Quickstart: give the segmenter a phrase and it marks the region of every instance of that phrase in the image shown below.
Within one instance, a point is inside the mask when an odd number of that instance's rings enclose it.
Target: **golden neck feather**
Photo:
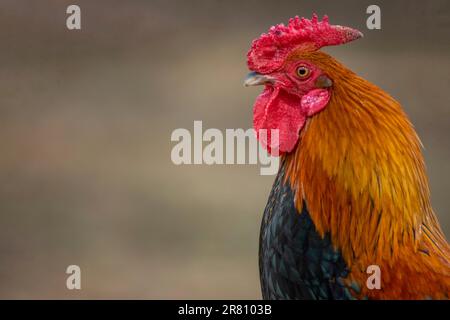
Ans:
[[[301,59],[307,59],[316,64],[334,80],[333,91],[329,104],[323,111],[311,118],[303,129],[296,149],[284,159],[286,178],[296,194],[296,204],[299,210],[305,203],[317,229],[321,236],[329,232],[335,246],[341,250],[347,262],[357,260],[370,261],[395,258],[401,248],[418,249],[420,240],[427,231],[425,227],[431,228],[430,245],[434,244],[438,247],[447,247],[430,205],[428,183],[419,139],[398,102],[382,90],[353,73],[327,54],[320,52],[301,53]]]

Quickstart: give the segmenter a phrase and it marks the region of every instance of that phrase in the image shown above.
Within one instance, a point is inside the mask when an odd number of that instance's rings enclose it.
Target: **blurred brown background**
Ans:
[[[260,176],[257,165],[207,166],[174,166],[170,160],[171,132],[178,127],[193,130],[193,120],[203,120],[204,128],[251,128],[253,101],[261,88],[244,89],[241,82],[247,72],[245,55],[251,41],[270,26],[295,15],[328,14],[332,23],[356,27],[365,33],[365,38],[349,45],[325,49],[353,70],[388,91],[402,103],[423,141],[432,191],[432,200],[446,234],[450,235],[449,195],[450,183],[449,117],[450,79],[450,3],[446,1],[376,1],[382,10],[382,31],[369,31],[365,26],[367,6],[373,1],[194,1],[44,0],[40,1],[2,0],[0,4],[0,198],[0,298],[260,298],[257,258],[259,223],[274,176]],[[82,31],[67,31],[65,23],[67,5],[79,4],[82,11]],[[65,268],[71,264],[80,265],[82,272],[82,291],[67,291]]]

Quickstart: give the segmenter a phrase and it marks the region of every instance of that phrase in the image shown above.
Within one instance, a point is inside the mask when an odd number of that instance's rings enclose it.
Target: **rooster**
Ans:
[[[297,17],[290,19],[288,25],[276,25],[253,42],[247,56],[247,62],[250,72],[243,85],[264,85],[264,90],[255,101],[253,125],[259,140],[270,153],[280,155],[280,167],[265,209],[261,226],[259,259],[262,294],[264,299],[448,299],[450,295],[450,247],[446,241],[430,203],[430,194],[419,138],[398,102],[388,94],[373,84],[358,76],[332,57],[318,49],[325,46],[342,44],[361,38],[362,33],[352,28],[329,24],[327,15],[320,21],[315,14],[311,20]],[[375,288],[368,286],[368,266],[378,266],[381,287]],[[258,134],[263,130],[278,130],[278,142],[269,135],[263,140]]]

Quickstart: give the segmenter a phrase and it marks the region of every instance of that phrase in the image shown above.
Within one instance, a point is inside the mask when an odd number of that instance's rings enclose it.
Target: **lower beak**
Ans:
[[[263,85],[269,83],[274,83],[274,79],[271,77],[266,75],[260,74],[256,72],[250,72],[247,76],[244,81],[244,86],[246,87],[250,86]]]

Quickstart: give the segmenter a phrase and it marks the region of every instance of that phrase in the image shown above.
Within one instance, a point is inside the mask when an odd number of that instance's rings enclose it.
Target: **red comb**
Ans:
[[[290,19],[288,25],[281,24],[271,27],[268,33],[262,35],[257,39],[252,42],[252,46],[247,55],[247,62],[249,69],[261,73],[269,73],[279,68],[283,63],[288,54],[294,49],[307,44],[309,49],[316,50],[326,46],[343,44],[357,39],[363,36],[362,33],[354,29],[337,25],[330,25],[326,14],[320,22],[315,13],[311,20],[297,17]]]

